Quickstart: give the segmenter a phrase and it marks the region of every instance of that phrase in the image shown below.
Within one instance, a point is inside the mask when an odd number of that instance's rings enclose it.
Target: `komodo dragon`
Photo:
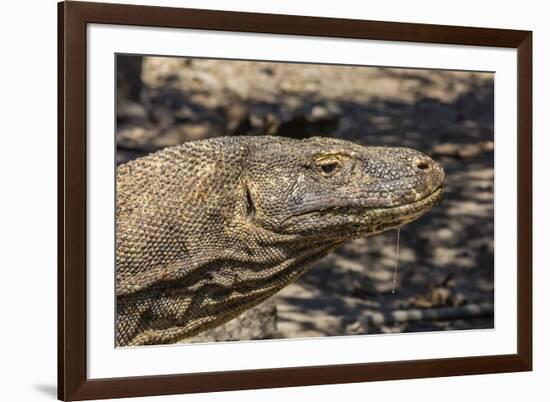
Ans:
[[[442,168],[427,156],[408,148],[366,147],[342,140],[322,137],[314,137],[302,140],[267,136],[251,137],[227,137],[191,142],[168,148],[119,166],[117,172],[116,293],[117,298],[116,345],[124,346],[173,343],[220,325],[268,298],[298,278],[315,262],[344,242],[399,227],[418,218],[433,207],[441,198],[444,176]]]

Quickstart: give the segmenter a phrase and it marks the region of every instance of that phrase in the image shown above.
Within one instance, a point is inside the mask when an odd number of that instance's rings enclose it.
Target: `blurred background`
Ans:
[[[493,114],[493,73],[329,65],[118,55],[117,60],[117,164],[123,163],[165,147],[212,137],[239,135],[276,135],[300,138],[316,135],[342,138],[366,145],[407,146],[423,152],[442,164],[446,173],[446,187],[442,202],[425,216],[401,229],[396,289],[392,293],[397,232],[393,231],[347,243],[318,263],[295,283],[263,303],[223,326],[188,340],[192,342],[309,337],[377,333],[390,333],[493,328],[494,261],[493,226]]]

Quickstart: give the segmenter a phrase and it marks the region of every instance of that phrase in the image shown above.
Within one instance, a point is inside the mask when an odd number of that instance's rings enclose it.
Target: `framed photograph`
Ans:
[[[525,31],[96,3],[59,2],[59,145],[58,398],[76,400],[522,371],[532,370],[532,32]]]

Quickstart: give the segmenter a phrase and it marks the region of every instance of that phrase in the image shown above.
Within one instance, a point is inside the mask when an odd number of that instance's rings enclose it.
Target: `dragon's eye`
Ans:
[[[338,159],[334,158],[326,158],[328,159],[319,160],[316,162],[318,167],[323,175],[323,176],[328,177],[332,176],[333,174],[337,172],[341,165],[341,163]]]
[[[330,163],[329,163],[321,165],[321,169],[323,172],[323,173],[328,175],[329,174],[333,173],[333,171],[337,168],[337,164],[336,162],[332,162]]]

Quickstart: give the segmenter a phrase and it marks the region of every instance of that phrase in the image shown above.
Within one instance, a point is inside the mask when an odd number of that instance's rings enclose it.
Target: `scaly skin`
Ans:
[[[116,264],[117,326],[116,345],[122,346],[173,343],[225,323],[249,308],[261,302],[298,278],[314,263],[343,242],[399,227],[416,219],[432,208],[441,198],[444,175],[442,168],[427,156],[408,148],[365,147],[347,141],[321,137],[300,140],[278,137],[228,137],[192,142],[166,149],[120,166],[117,172],[117,249]]]

